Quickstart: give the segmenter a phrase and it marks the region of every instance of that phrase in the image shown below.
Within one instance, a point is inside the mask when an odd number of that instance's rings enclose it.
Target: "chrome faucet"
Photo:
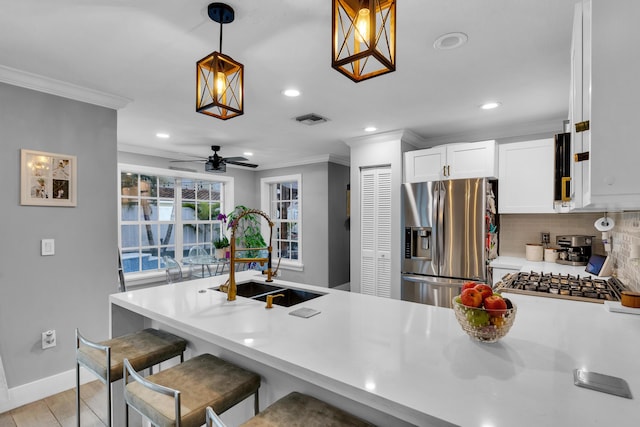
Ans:
[[[235,263],[244,263],[259,262],[262,267],[267,262],[267,277],[266,282],[273,282],[272,263],[272,237],[274,224],[270,219],[267,214],[262,211],[253,209],[248,209],[240,214],[232,223],[232,230],[230,242],[230,268],[229,277],[225,283],[220,288],[220,290],[227,293],[227,301],[235,301],[237,292],[235,277]],[[264,248],[236,248],[236,229],[241,219],[248,214],[257,214],[263,216],[267,221],[270,228],[269,241],[268,247]],[[236,258],[236,251],[264,250],[265,248],[268,252],[268,256],[259,258]]]

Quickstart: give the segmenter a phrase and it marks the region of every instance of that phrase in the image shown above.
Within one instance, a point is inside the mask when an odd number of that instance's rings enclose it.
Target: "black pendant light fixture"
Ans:
[[[332,0],[332,67],[347,76],[355,82],[359,82],[379,75],[395,71],[395,38],[396,0]]]
[[[223,25],[234,21],[234,10],[225,3],[211,3],[208,7],[208,14],[211,19],[220,24],[220,43],[219,52],[213,52],[197,62],[197,88],[196,111],[205,114],[224,120],[232,118],[243,114],[243,76],[244,66],[227,55],[222,54],[222,29]]]

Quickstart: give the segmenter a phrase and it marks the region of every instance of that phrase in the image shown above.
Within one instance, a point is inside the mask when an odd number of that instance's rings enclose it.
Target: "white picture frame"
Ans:
[[[58,207],[77,207],[77,156],[24,149],[21,149],[21,205],[51,206]]]

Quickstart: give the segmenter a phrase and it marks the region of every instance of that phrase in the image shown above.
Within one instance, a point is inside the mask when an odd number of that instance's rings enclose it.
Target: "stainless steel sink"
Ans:
[[[261,301],[266,301],[266,295],[274,295],[281,294],[284,296],[275,297],[272,304],[288,307],[325,295],[324,293],[315,292],[293,288],[287,288],[280,286],[273,285],[261,282],[246,282],[237,284],[237,295],[243,297],[254,299]],[[210,288],[219,291],[219,287]]]

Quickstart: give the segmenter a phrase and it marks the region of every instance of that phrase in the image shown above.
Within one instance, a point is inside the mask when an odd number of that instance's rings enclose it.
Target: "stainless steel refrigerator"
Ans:
[[[403,184],[403,239],[401,299],[439,306],[450,307],[452,298],[459,294],[463,282],[467,280],[487,281],[488,244],[495,244],[496,229],[495,194],[496,181],[490,181],[484,178],[478,178]]]

